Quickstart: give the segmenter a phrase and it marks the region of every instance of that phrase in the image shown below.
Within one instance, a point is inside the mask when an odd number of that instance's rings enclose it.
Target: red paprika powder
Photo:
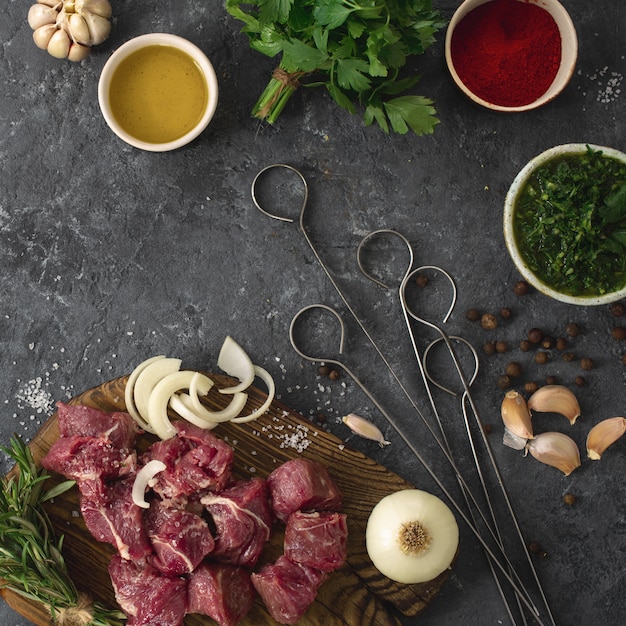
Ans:
[[[475,8],[462,18],[454,30],[451,40],[451,54],[454,67],[460,79],[475,95],[492,104],[513,107],[530,104],[543,95],[551,85],[559,69],[561,58],[561,39],[558,27],[553,17],[544,9],[528,0],[493,0]]]

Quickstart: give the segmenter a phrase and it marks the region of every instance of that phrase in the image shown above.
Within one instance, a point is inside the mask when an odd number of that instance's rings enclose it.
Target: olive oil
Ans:
[[[136,50],[120,63],[112,76],[109,91],[109,98],[112,114],[125,132],[137,139],[149,143],[165,143],[179,139],[193,129],[200,120],[208,104],[208,86],[199,66],[190,55],[172,46],[156,44]]]

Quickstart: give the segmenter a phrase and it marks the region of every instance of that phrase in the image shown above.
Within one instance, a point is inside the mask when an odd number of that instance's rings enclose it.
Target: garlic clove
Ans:
[[[111,28],[111,23],[107,18],[88,12],[84,12],[82,16],[88,27],[91,40],[91,45],[98,45],[104,42],[109,36]]]
[[[382,433],[375,424],[351,412],[349,415],[343,417],[342,420],[345,425],[356,434],[362,437],[378,442],[381,447],[388,445],[390,445],[390,442],[385,440]]]
[[[75,5],[75,11],[80,14],[87,12],[109,19],[112,15],[112,8],[109,0],[76,0]]]
[[[58,11],[52,7],[41,4],[34,4],[29,8],[27,19],[29,26],[34,30],[46,24],[53,24],[56,22]]]
[[[77,62],[81,61],[89,56],[91,49],[89,46],[85,45],[75,42],[73,42],[70,46],[69,52],[67,57],[69,61]]]
[[[537,460],[560,470],[567,476],[573,471],[581,465],[579,449],[575,441],[569,436],[559,432],[545,432],[538,435],[533,439],[529,441],[526,447],[528,452]]]
[[[58,29],[51,37],[47,47],[47,50],[53,57],[61,59],[67,58],[70,49],[71,41],[67,33],[63,30]]]
[[[532,394],[528,401],[528,407],[531,411],[542,412],[557,413],[563,415],[569,420],[572,426],[581,413],[580,406],[576,397],[571,390],[564,386],[560,385],[547,385],[542,387]]]
[[[527,440],[533,438],[533,432],[531,418],[525,399],[515,390],[511,390],[506,393],[501,405],[501,416],[507,430],[512,434],[516,436]]]
[[[505,426],[503,437],[503,444],[506,446],[516,450],[523,450],[526,446],[529,438],[518,436],[513,433]]]
[[[47,50],[48,45],[52,36],[57,30],[56,24],[46,24],[39,27],[33,31],[33,41],[37,47],[43,50]]]
[[[67,16],[66,29],[72,40],[85,46],[91,45],[91,33],[86,21],[79,15],[74,13]]]
[[[599,460],[606,449],[626,433],[626,418],[622,417],[612,417],[604,420],[595,425],[590,431],[588,435],[586,444],[588,457],[593,460]]]

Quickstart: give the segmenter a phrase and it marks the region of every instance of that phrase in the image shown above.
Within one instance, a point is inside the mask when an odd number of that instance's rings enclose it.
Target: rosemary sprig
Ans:
[[[0,446],[0,450],[15,461],[20,471],[1,479],[2,487],[0,495],[0,587],[7,588],[22,596],[43,604],[49,609],[54,623],[91,624],[95,626],[122,626],[125,615],[118,610],[109,610],[97,603],[87,605],[70,578],[62,554],[63,536],[57,539],[48,516],[42,507],[43,503],[64,493],[74,485],[74,481],[66,481],[44,491],[44,483],[50,476],[44,471],[36,466],[30,448],[16,435],[11,439],[9,447]],[[81,606],[79,619],[67,619],[68,613],[75,610]]]

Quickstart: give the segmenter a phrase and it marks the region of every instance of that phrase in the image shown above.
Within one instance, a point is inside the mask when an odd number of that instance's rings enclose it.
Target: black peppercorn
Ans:
[[[543,332],[538,328],[532,328],[528,331],[527,336],[529,341],[534,344],[538,344],[542,341],[543,337]]]

